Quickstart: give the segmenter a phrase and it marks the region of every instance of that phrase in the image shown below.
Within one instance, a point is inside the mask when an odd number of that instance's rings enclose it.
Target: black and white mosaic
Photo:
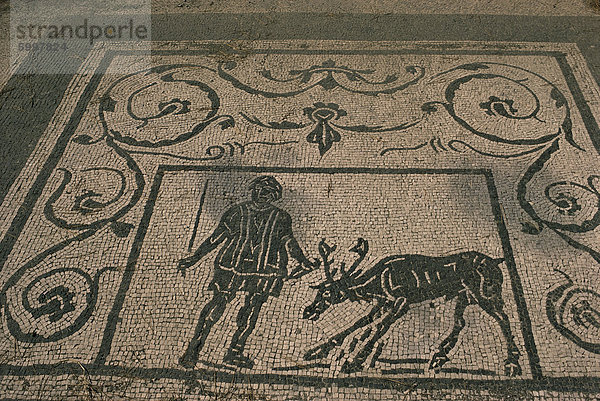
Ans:
[[[600,202],[600,131],[597,120],[600,93],[575,45],[519,43],[355,43],[287,41],[235,46],[223,43],[162,43],[151,68],[139,67],[135,50],[123,46],[93,51],[85,63],[95,71],[75,76],[51,125],[0,209],[2,243],[0,257],[0,381],[11,399],[29,399],[42,390],[52,399],[75,399],[83,387],[116,399],[160,393],[177,399],[213,399],[231,385],[241,394],[253,390],[271,398],[344,399],[471,399],[502,399],[502,392],[527,387],[522,399],[586,399],[600,381],[600,294],[598,290]],[[132,65],[130,74],[112,73],[116,66]]]

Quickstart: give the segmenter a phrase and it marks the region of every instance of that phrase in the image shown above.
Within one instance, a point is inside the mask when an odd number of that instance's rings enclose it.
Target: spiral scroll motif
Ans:
[[[600,194],[596,188],[596,183],[599,177],[594,175],[588,178],[587,186],[578,183],[565,181],[553,183],[547,186],[545,190],[545,204],[536,204],[536,208],[545,208],[545,210],[552,210],[552,213],[546,213],[543,220],[545,224],[551,228],[560,229],[575,232],[586,232],[595,229],[600,223]]]
[[[99,114],[105,132],[117,142],[131,146],[147,148],[158,148],[183,142],[199,134],[214,122],[224,129],[234,126],[234,119],[228,115],[218,115],[221,105],[220,98],[214,89],[199,78],[211,69],[202,66],[178,64],[160,66],[130,74],[114,82],[103,96],[100,103]]]
[[[32,266],[26,266],[11,278],[0,294],[0,300],[3,306],[8,329],[13,336],[19,341],[30,343],[40,343],[53,342],[69,336],[80,330],[88,320],[94,311],[98,296],[98,287],[100,275],[109,268],[101,269],[95,273],[93,277],[87,272],[81,269],[69,267],[56,268],[34,276]],[[44,268],[42,264],[35,267]]]
[[[500,63],[482,62],[461,65],[435,75],[432,79],[435,83],[439,80],[448,82],[444,91],[445,101],[433,101],[423,104],[422,108],[427,114],[438,110],[437,105],[442,106],[459,125],[478,137],[500,144],[522,146],[534,146],[548,143],[562,134],[566,140],[574,146],[579,147],[572,139],[570,109],[565,97],[555,85],[540,75],[520,67]]]
[[[546,310],[547,316],[551,324],[565,337],[580,347],[592,353],[600,354],[600,294],[593,290],[576,286],[570,278],[565,273],[559,272],[567,278],[567,283],[560,285],[548,293],[546,300]]]

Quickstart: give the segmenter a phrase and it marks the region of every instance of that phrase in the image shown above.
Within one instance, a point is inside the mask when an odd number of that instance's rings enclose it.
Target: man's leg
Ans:
[[[215,292],[212,299],[204,306],[200,315],[195,331],[194,335],[189,344],[184,354],[179,360],[179,364],[187,368],[192,368],[197,363],[199,353],[212,327],[220,318],[224,312],[228,302],[230,302],[233,297],[231,293]]]
[[[244,305],[240,309],[237,316],[237,328],[234,334],[228,351],[225,357],[225,362],[249,369],[253,367],[253,363],[251,359],[242,354],[247,340],[255,327],[262,305],[268,298],[268,294],[250,294],[246,296]]]

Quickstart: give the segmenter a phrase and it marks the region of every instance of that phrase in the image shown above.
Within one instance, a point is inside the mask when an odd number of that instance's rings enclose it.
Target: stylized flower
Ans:
[[[310,143],[318,144],[320,154],[322,156],[332,147],[333,143],[341,141],[341,137],[340,132],[363,133],[376,133],[395,132],[405,130],[416,125],[422,121],[419,119],[408,122],[404,122],[393,126],[375,125],[369,126],[364,124],[352,125],[344,124],[338,121],[341,117],[348,116],[347,112],[334,103],[315,102],[312,107],[307,107],[302,110],[308,121],[302,122],[297,122],[285,120],[263,122],[258,117],[246,115],[243,111],[240,114],[247,122],[265,128],[280,130],[295,130],[313,127],[311,131],[305,139]]]
[[[339,132],[334,129],[330,123],[330,121],[339,119],[339,118],[347,115],[346,111],[339,108],[339,105],[332,103],[327,103],[317,102],[311,107],[304,108],[304,114],[312,121],[317,124],[308,135],[306,140],[310,143],[317,143],[319,146],[319,150],[322,157],[331,147],[334,142],[339,142],[341,139]]]
[[[495,96],[490,96],[488,101],[480,103],[480,108],[484,110],[488,115],[493,116],[499,115],[505,117],[510,118],[514,118],[518,110],[514,106],[514,100],[510,99],[501,99]]]

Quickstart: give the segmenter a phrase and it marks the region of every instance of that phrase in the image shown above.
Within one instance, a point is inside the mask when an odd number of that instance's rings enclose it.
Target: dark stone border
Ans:
[[[94,363],[84,366],[90,375],[131,374],[132,369],[126,366],[106,365],[106,360],[109,354],[121,311],[136,268],[138,259],[165,173],[188,171],[270,173],[321,174],[325,175],[338,174],[360,174],[383,175],[418,174],[429,175],[477,175],[482,177],[485,181],[490,199],[490,204],[501,242],[519,319],[527,357],[534,381],[543,379],[521,282],[515,263],[508,233],[504,223],[492,172],[485,169],[435,169],[413,168],[396,169],[390,168],[342,168],[219,166],[169,165],[160,165],[153,182],[126,266],[122,280],[105,328],[99,351]],[[174,378],[185,379],[192,375],[196,380],[214,380],[225,382],[287,384],[299,384],[305,386],[327,386],[333,384],[348,387],[393,388],[385,377],[365,377],[325,378],[293,374],[259,374],[203,370],[199,371],[189,371],[182,368],[134,368],[136,377],[145,378]],[[406,377],[405,379],[419,384],[419,387],[432,388],[470,388],[486,383],[494,383],[491,387],[514,382],[530,382],[531,379],[494,380],[427,378]],[[24,367],[4,364],[0,366],[0,375],[19,375],[23,376],[45,374],[55,375],[70,372],[74,366],[76,371],[80,372],[81,366],[74,364],[37,365]],[[392,376],[393,380],[399,380],[397,376]]]
[[[99,68],[77,103],[75,111],[67,124],[49,158],[45,162],[41,173],[37,178],[24,203],[20,206],[17,216],[13,221],[8,233],[0,244],[0,268],[4,263],[43,189],[49,177],[64,151],[94,91],[102,77],[102,73],[107,67],[111,59],[118,52],[110,52],[101,63]],[[542,378],[538,362],[530,326],[520,284],[511,273],[511,280],[513,284],[513,288],[517,293],[515,297],[522,325],[532,370],[534,376],[533,387],[540,388],[554,389],[557,383],[563,383],[564,387],[559,390],[565,390],[576,383],[581,386],[600,382],[598,378]],[[595,145],[598,146],[597,123],[591,115],[576,80],[573,78],[566,60],[562,63],[560,58],[565,58],[563,54],[555,52],[546,52],[548,56],[555,56],[561,67],[579,110],[584,119],[588,120],[585,124]],[[6,365],[0,365],[0,375],[64,374],[69,371],[69,364],[59,364],[57,365],[39,365],[27,367]],[[460,379],[431,379],[429,386],[433,388],[448,388],[461,387],[461,383],[468,383],[465,388],[471,388],[472,384],[481,383],[485,384],[496,383],[503,383],[510,387],[516,383],[530,382],[527,380],[483,380],[471,382]],[[97,363],[89,366],[90,369],[97,370],[97,374],[102,375],[105,369],[119,369],[115,367],[104,366],[102,354],[106,355],[110,342],[109,338],[105,338]],[[170,377],[174,375],[185,378],[190,372],[174,369],[149,369],[144,377],[152,377],[154,371],[163,372],[161,377]],[[69,81],[72,76],[58,76],[64,78],[64,86],[61,93],[61,87],[55,90],[54,95],[56,99],[60,99]],[[11,117],[11,113],[7,107],[3,107],[0,111],[0,121],[6,121],[6,116]],[[308,377],[306,385],[319,385],[317,383],[325,383],[325,379]],[[356,381],[351,386],[372,386],[365,382],[366,378],[349,378]],[[45,109],[47,119],[46,124],[50,119],[58,103]],[[24,163],[30,151],[17,153],[17,161]],[[39,82],[50,84],[53,76],[38,76]],[[15,91],[19,89],[18,80],[24,77],[16,75],[10,79],[13,84],[17,83]],[[266,376],[264,380],[277,382],[276,375],[261,375]],[[503,54],[502,50],[491,50],[486,53],[481,51],[480,54]],[[45,124],[40,124],[40,131],[32,133],[39,136],[45,128]],[[118,318],[118,310],[114,308],[111,317]],[[500,230],[502,236],[509,238],[505,228]],[[141,244],[141,236],[133,247],[138,248]],[[119,292],[124,297],[126,289],[122,286]],[[59,372],[52,373],[52,367],[59,368]],[[490,192],[492,199],[495,192],[495,187]],[[494,209],[495,214],[502,225],[501,219]],[[74,370],[80,369],[80,365],[75,365]],[[28,116],[28,112],[22,113],[22,117]],[[397,38],[387,38],[391,40],[404,40]],[[34,118],[40,114],[35,114],[29,118]],[[11,145],[18,147],[18,142]],[[187,52],[199,52],[196,50],[191,50]],[[207,49],[199,51],[206,53]],[[35,113],[32,106],[31,113]],[[229,376],[224,380],[229,381]],[[24,374],[27,370],[30,374]],[[136,252],[134,248],[132,255]],[[225,376],[230,375],[223,372]],[[252,377],[252,374],[245,377]],[[343,381],[348,379],[338,379]],[[423,379],[426,383],[428,379]],[[42,78],[46,77],[48,81]]]

